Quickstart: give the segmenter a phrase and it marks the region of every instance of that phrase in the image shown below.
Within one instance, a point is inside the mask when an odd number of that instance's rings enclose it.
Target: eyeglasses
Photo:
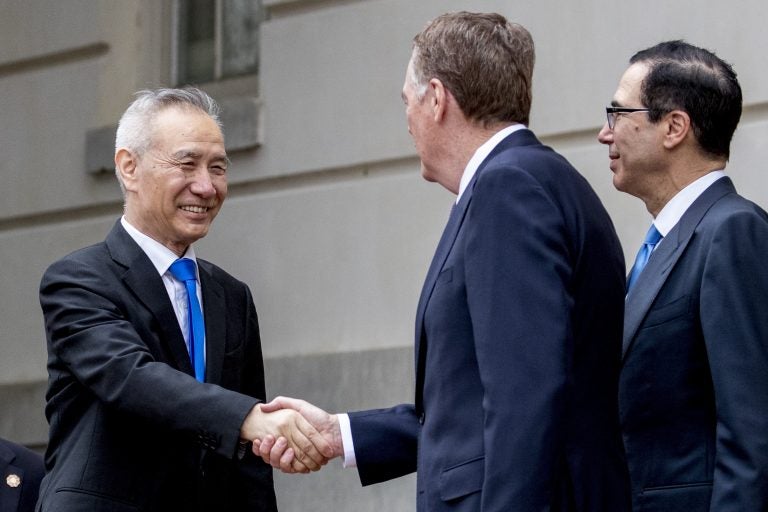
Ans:
[[[613,130],[617,119],[619,114],[630,114],[636,112],[647,112],[651,110],[647,108],[637,108],[615,107],[606,107],[606,112],[608,127],[611,130]]]

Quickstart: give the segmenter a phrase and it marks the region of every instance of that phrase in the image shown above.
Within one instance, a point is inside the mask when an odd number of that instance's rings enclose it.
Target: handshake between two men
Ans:
[[[253,453],[275,468],[287,473],[305,473],[318,470],[330,460],[344,454],[338,418],[303,400],[277,396],[271,403],[256,405],[245,419],[241,429],[241,438],[253,440]]]

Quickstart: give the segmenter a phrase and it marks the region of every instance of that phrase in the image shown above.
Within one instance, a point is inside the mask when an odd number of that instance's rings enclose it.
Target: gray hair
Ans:
[[[532,96],[532,77],[535,58],[534,44],[530,33],[521,25],[510,22],[504,17],[495,13],[474,13],[463,11],[443,14],[430,22],[413,40],[412,73],[409,79],[416,89],[417,98],[423,98],[429,79],[438,78],[455,98],[463,113],[470,119],[481,122],[486,126],[501,122],[518,122],[528,125]]]
[[[221,122],[219,117],[220,109],[217,103],[206,93],[199,89],[191,87],[181,89],[163,88],[151,90],[140,90],[135,95],[135,99],[126,110],[120,119],[117,130],[115,144],[115,149],[125,148],[138,153],[142,153],[148,149],[151,142],[152,132],[149,128],[155,115],[161,111],[171,107],[192,108],[199,110],[208,115],[222,128]]]
[[[150,90],[143,90],[136,92],[134,100],[125,111],[118,124],[115,142],[115,151],[125,148],[139,156],[148,150],[151,146],[153,134],[151,127],[154,117],[160,112],[168,108],[186,108],[198,110],[208,115],[221,129],[220,108],[214,99],[202,90],[192,87],[183,88],[162,88]],[[123,183],[116,168],[117,177],[124,194]]]

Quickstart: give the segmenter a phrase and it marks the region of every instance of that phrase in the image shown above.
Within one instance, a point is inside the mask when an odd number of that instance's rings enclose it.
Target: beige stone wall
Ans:
[[[665,39],[680,38],[712,49],[735,66],[744,89],[745,112],[734,142],[728,170],[742,194],[767,207],[768,191],[762,168],[768,152],[768,75],[763,49],[768,48],[765,24],[768,8],[763,0],[674,2],[653,0],[631,4],[603,0],[515,2],[504,0],[267,0],[272,15],[263,28],[261,75],[257,89],[245,80],[207,87],[218,99],[253,94],[260,98],[259,147],[234,153],[229,199],[209,236],[197,251],[250,284],[260,313],[270,392],[306,396],[331,409],[385,406],[409,399],[412,388],[412,326],[420,285],[450,205],[451,194],[420,179],[415,152],[406,130],[400,92],[412,36],[431,18],[447,9],[496,10],[528,27],[538,45],[531,129],[580,168],[609,208],[630,261],[650,219],[639,201],[613,191],[606,150],[595,141],[607,104],[632,52]],[[167,84],[170,75],[169,0],[3,0],[0,15],[0,263],[0,434],[32,445],[45,443],[42,396],[45,367],[44,333],[36,295],[40,276],[50,262],[76,248],[101,240],[120,212],[120,196],[112,174],[86,172],[86,133],[115,123],[136,89]],[[342,471],[337,464],[327,474],[277,479],[282,510],[298,510],[312,499],[313,509],[403,511],[412,508],[413,478],[362,490],[353,470]]]

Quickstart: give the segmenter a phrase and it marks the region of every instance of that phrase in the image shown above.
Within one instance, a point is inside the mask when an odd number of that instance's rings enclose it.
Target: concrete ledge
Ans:
[[[48,433],[47,424],[44,415],[46,380],[26,383],[0,384],[0,411],[4,411],[0,417],[0,436],[13,441],[35,449],[42,449],[47,443]]]
[[[221,107],[221,120],[224,127],[226,149],[231,153],[256,148],[261,144],[261,133],[260,104],[257,98],[244,96],[224,98],[219,103]],[[85,137],[85,167],[87,173],[95,175],[114,171],[114,148],[117,125],[110,125],[92,129],[87,131]]]
[[[110,172],[114,172],[115,167],[114,162],[115,147],[116,125],[112,125],[86,131],[85,154],[85,160],[86,172],[90,174],[98,174]]]
[[[221,119],[224,129],[226,150],[230,153],[258,147],[261,143],[260,115],[261,107],[259,100],[254,97],[241,96],[225,98],[220,101],[222,110]]]
[[[385,349],[316,355],[308,355],[274,358],[265,360],[267,391],[269,398],[280,395],[302,398],[330,411],[346,411],[359,409],[385,407],[413,400],[414,386],[413,351],[411,347]]]

